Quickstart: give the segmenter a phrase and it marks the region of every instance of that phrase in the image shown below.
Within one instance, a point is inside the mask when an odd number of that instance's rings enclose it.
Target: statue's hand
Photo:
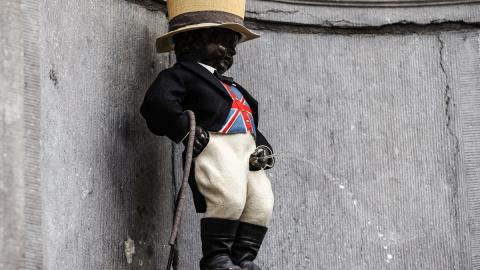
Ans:
[[[193,147],[193,156],[194,158],[198,156],[204,149],[207,145],[209,141],[209,134],[206,130],[199,126],[196,126],[195,131],[195,137]],[[183,142],[185,146],[186,147],[187,147],[188,141],[188,136]]]
[[[271,153],[270,150],[266,147],[260,146],[255,149],[255,151],[250,155],[249,164],[249,170],[252,171],[257,171],[261,169],[265,169],[266,166],[273,163],[273,158],[271,157],[266,157],[272,154]]]
[[[197,157],[204,149],[207,145],[209,141],[209,134],[206,130],[199,126],[196,126],[195,131],[195,137],[193,153],[193,157]]]

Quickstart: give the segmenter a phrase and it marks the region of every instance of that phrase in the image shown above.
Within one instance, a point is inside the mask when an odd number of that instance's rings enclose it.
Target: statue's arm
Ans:
[[[178,144],[185,138],[189,131],[189,120],[188,115],[184,112],[182,104],[187,95],[187,91],[182,78],[171,69],[166,69],[161,72],[148,90],[141,106],[140,111],[145,120],[150,131],[155,134],[161,136],[166,136]]]

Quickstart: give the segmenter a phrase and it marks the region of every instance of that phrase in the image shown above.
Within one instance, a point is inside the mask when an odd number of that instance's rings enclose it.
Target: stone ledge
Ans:
[[[419,0],[415,1],[405,0],[340,0],[257,0],[261,1],[292,4],[295,5],[321,6],[334,7],[343,7],[364,8],[368,7],[379,8],[391,7],[389,8],[408,7],[413,7],[415,8],[429,6],[448,6],[464,4],[476,4],[480,3],[480,0],[454,0],[456,1],[448,0]]]
[[[398,1],[386,0],[375,1],[361,0],[340,1],[324,0],[320,1],[308,0],[247,0],[245,16],[246,21],[255,22],[277,23],[326,27],[353,27],[357,28],[368,27],[376,27],[394,25],[423,25],[449,23],[472,24],[480,23],[480,0],[462,0],[452,1],[438,0],[410,1],[402,0]],[[166,0],[125,0],[143,6],[149,10],[167,13]]]
[[[475,23],[480,22],[480,3],[476,1],[454,1],[401,1],[397,2],[389,1],[381,1],[377,2],[371,1],[304,1],[284,0],[278,1],[268,0],[252,0],[247,2],[245,18],[253,20],[275,22],[312,25],[330,27],[357,27],[380,26],[400,23],[409,24],[419,24],[423,25],[450,22],[454,22]]]
[[[411,23],[404,23],[404,22],[386,25],[376,26],[348,27],[331,27],[312,25],[304,25],[280,22],[260,21],[253,19],[249,19],[244,22],[246,27],[253,30],[264,30],[276,32],[306,34],[343,35],[395,35],[418,34],[437,34],[443,32],[461,31],[465,32],[466,31],[480,29],[480,23],[449,22],[441,23],[434,23],[422,25]]]

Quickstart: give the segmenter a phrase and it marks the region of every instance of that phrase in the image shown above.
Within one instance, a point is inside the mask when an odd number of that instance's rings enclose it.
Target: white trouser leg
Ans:
[[[255,149],[255,142],[252,134],[248,133],[243,133],[223,134],[210,132],[210,140],[206,147],[199,156],[194,159],[195,165],[195,177],[200,193],[205,197],[207,205],[207,209],[204,217],[210,217],[234,219],[240,219],[245,222],[266,226],[270,219],[273,206],[273,197],[270,182],[266,176],[264,171],[250,172],[248,162],[250,155]]]
[[[264,170],[247,172],[248,185],[247,183],[247,198],[245,207],[243,212],[240,218],[240,221],[245,222],[261,225],[267,227],[271,217],[273,210],[274,202],[274,198],[272,190],[270,181],[267,177]]]

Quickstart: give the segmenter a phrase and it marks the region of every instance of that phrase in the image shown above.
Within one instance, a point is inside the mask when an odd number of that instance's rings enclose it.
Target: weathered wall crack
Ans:
[[[302,24],[287,22],[269,21],[251,18],[246,18],[245,25],[249,28],[255,30],[262,30],[278,32],[305,34],[322,34],[345,35],[396,35],[419,34],[436,34],[444,32],[457,31],[466,31],[480,29],[480,23],[467,23],[463,21],[437,22],[433,21],[427,24],[419,24],[407,21],[400,22],[381,26],[370,26],[366,24],[357,25],[353,26],[353,23],[348,21],[324,21],[320,24]],[[346,26],[338,26],[339,22]]]
[[[151,11],[159,11],[166,14],[167,12],[167,10],[166,1],[154,0],[127,0],[125,1],[131,2],[138,5],[142,6]]]
[[[451,175],[449,182],[452,188],[452,206],[450,214],[453,219],[457,216],[458,198],[458,168],[459,160],[458,162],[459,154],[459,139],[455,130],[455,123],[451,119],[455,119],[453,114],[454,114],[455,101],[452,96],[453,94],[451,84],[451,79],[447,71],[445,63],[445,44],[440,35],[438,33],[437,38],[440,45],[439,52],[440,64],[439,62],[440,68],[445,77],[444,100],[446,123],[446,129],[450,137],[449,139],[453,145],[451,149],[453,153],[452,164],[449,164],[449,168]]]
[[[449,82],[449,77],[446,71],[445,65],[444,62],[444,49],[445,45],[443,41],[440,36],[441,35],[437,35],[438,40],[440,45],[439,54],[440,62],[440,66],[441,70],[445,77],[445,88],[444,92],[445,108],[445,114],[447,121],[446,125],[449,132],[449,134],[454,135],[454,133],[451,127],[451,114],[450,110],[452,98],[451,100],[451,88]]]
[[[454,101],[452,97],[452,89],[450,85],[451,78],[448,74],[446,69],[444,56],[445,52],[445,45],[443,40],[442,40],[440,35],[436,35],[440,44],[439,54],[440,60],[440,67],[445,77],[445,85],[444,94],[445,106],[446,126],[449,134],[454,138],[455,144],[455,154],[458,154],[459,148],[458,143],[459,145],[459,140],[454,128],[452,120],[453,119],[452,114],[453,114],[452,110],[455,105]]]
[[[246,14],[263,15],[273,13],[278,13],[288,15],[295,14],[300,12],[299,10],[289,11],[282,10],[276,9],[268,9],[270,10],[260,11],[262,12],[256,11],[245,11],[245,15]]]

